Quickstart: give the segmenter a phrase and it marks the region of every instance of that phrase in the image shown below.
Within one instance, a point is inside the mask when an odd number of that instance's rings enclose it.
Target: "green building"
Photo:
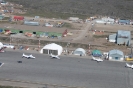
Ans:
[[[1,20],[5,17],[3,15],[0,15],[0,20]]]

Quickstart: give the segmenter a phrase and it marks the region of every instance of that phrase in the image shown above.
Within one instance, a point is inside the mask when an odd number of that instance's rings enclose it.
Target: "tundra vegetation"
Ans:
[[[88,16],[92,16],[96,15],[101,16],[107,16],[118,17],[122,19],[124,18],[129,19],[133,19],[133,0],[7,0],[5,1],[15,2],[15,3],[23,5],[28,11],[27,15],[36,15],[34,14],[45,17],[66,18],[72,16],[77,16],[83,18]]]

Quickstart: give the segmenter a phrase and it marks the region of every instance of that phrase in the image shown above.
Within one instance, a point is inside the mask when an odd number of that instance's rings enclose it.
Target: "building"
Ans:
[[[119,45],[124,44],[122,45],[130,46],[131,38],[131,32],[129,31],[118,30],[117,35],[117,39],[116,43]]]
[[[103,56],[102,55],[102,54],[100,50],[93,50],[92,52],[92,56],[97,57]]]
[[[115,49],[114,50],[110,50],[108,56],[109,54],[108,58],[109,60],[113,60],[122,61],[124,60],[124,55],[122,51]]]
[[[78,21],[80,19],[77,17],[69,17],[68,20],[71,21]]]
[[[22,16],[14,16],[13,18],[15,21],[24,20],[24,17]]]
[[[52,53],[54,55],[61,55],[61,54],[63,51],[63,47],[54,43],[50,43],[52,44],[48,44],[43,47],[40,51],[40,53],[47,54],[51,54]]]
[[[109,35],[108,39],[110,43],[111,42],[114,42],[118,44],[119,45],[123,45],[130,46],[131,42],[131,32],[130,31],[118,30],[119,31],[115,34]]]
[[[105,24],[106,22],[104,20],[98,19],[96,20],[95,21],[95,22],[101,24]]]
[[[40,25],[39,22],[29,21],[24,21],[24,25],[28,25],[35,26],[39,26]]]
[[[115,20],[109,17],[103,17],[102,20],[108,24],[112,24],[116,21]]]
[[[109,39],[108,37],[109,42],[116,42],[116,34],[109,35]]]
[[[82,48],[78,48],[72,53],[75,55],[87,56],[86,55],[86,51]]]
[[[119,21],[118,19],[118,23],[122,25],[130,25],[130,20],[126,20],[120,19]]]
[[[2,15],[0,15],[0,20],[3,20],[4,18],[4,16]]]

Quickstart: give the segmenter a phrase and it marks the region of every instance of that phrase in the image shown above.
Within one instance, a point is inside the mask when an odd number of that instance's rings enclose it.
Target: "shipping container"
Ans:
[[[13,19],[17,21],[20,20],[24,20],[24,17],[22,16],[14,16],[14,18]]]

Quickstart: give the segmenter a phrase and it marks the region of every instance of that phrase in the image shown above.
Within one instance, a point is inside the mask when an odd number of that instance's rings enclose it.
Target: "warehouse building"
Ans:
[[[121,19],[117,21],[119,22],[118,23],[122,25],[130,25],[130,20],[127,20]]]
[[[110,60],[123,61],[124,59],[124,55],[122,51],[115,49],[114,50],[110,50],[108,56],[109,54],[108,59]]]
[[[48,44],[43,47],[40,51],[40,53],[47,54],[51,54],[51,53],[55,55],[61,55],[61,54],[63,51],[63,47],[57,44],[53,43],[49,44]]]
[[[118,30],[117,35],[117,44],[119,45],[124,44],[122,45],[130,46],[131,38],[131,32],[129,31]]]
[[[109,39],[108,37],[109,42],[114,42],[118,44],[119,45],[123,45],[130,46],[131,40],[131,32],[130,31],[118,30],[119,31],[115,34],[109,35]]]

